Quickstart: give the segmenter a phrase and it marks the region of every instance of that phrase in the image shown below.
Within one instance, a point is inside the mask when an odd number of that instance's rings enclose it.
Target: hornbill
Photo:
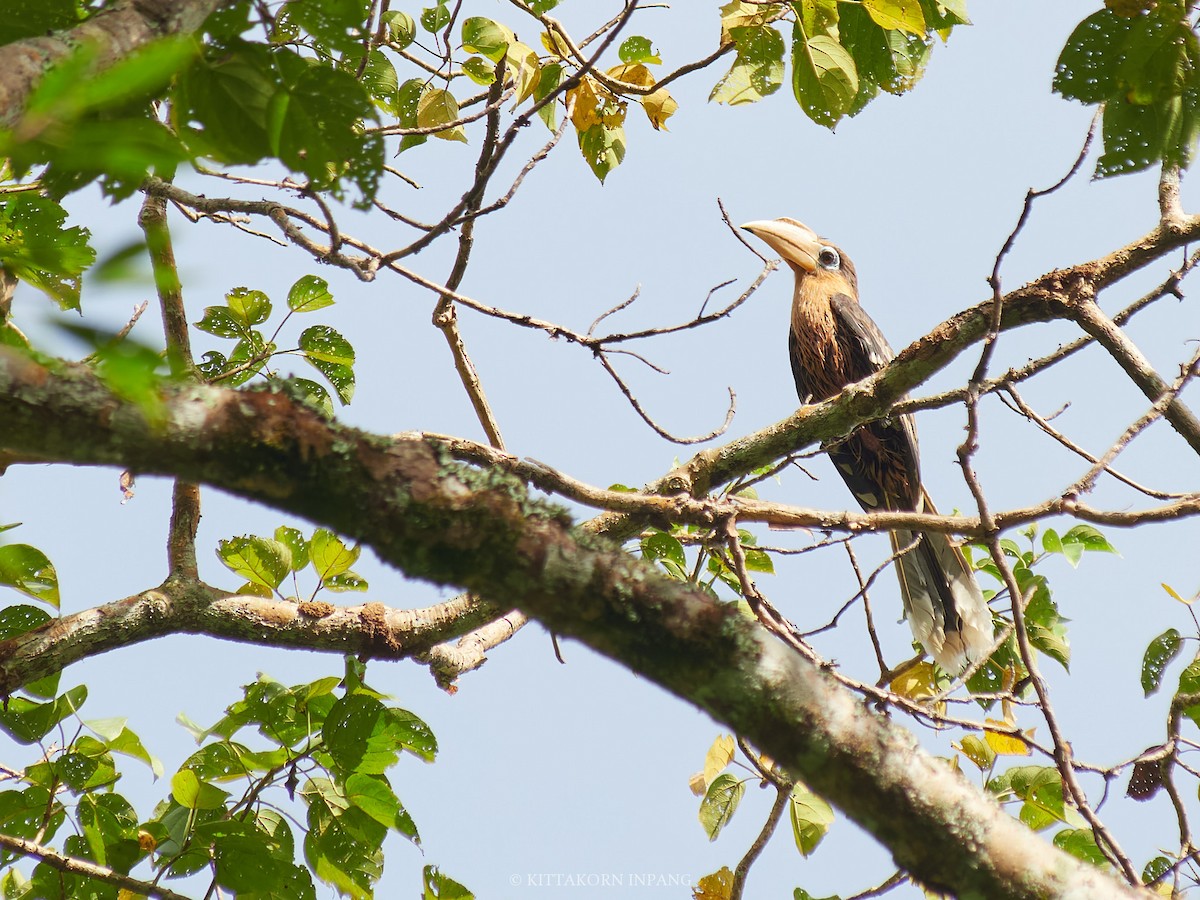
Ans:
[[[771,221],[753,221],[742,226],[780,254],[796,274],[788,345],[796,389],[802,403],[823,401],[882,368],[895,356],[879,328],[858,303],[856,268],[840,249],[794,219],[782,218]],[[899,530],[890,532],[905,613],[916,638],[946,672],[958,673],[966,661],[981,658],[991,647],[993,631],[990,611],[960,549],[942,533]],[[921,484],[916,430],[911,415],[899,415],[862,425],[844,439],[823,446],[863,510],[936,511]]]

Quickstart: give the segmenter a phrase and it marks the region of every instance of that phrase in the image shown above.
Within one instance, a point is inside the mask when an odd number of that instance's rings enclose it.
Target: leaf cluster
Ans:
[[[712,100],[733,105],[757,101],[777,91],[785,79],[785,39],[776,26],[790,22],[791,83],[796,100],[808,118],[832,130],[845,115],[856,115],[881,92],[900,94],[912,88],[922,76],[932,51],[934,34],[945,40],[956,25],[969,24],[964,2],[932,0],[864,0],[852,4],[835,0],[799,0],[789,3],[763,3],[733,0],[722,7],[722,43],[735,48],[735,62],[709,95]]]
[[[1102,177],[1144,170],[1155,164],[1186,168],[1191,162],[1200,132],[1200,45],[1190,19],[1190,4],[1177,0],[1154,2],[1112,2],[1084,19],[1072,32],[1057,61],[1052,88],[1065,98],[1103,107],[1104,151],[1097,163],[1096,176]]]
[[[338,592],[368,590],[368,583],[351,568],[359,558],[361,550],[358,546],[348,547],[336,534],[318,527],[308,539],[297,529],[280,525],[271,539],[251,534],[218,541],[217,556],[225,566],[246,581],[236,592],[240,594],[270,597],[278,593],[285,578],[296,575],[311,566],[319,582],[308,599],[312,599],[323,589]]]
[[[226,383],[237,387],[260,375],[277,384],[283,380],[268,364],[275,356],[297,354],[325,377],[343,406],[351,401],[355,386],[353,345],[340,333],[328,325],[315,325],[302,330],[295,348],[281,351],[276,340],[293,315],[310,313],[332,305],[334,301],[326,280],[306,274],[290,287],[286,302],[288,311],[269,336],[259,328],[272,316],[273,304],[265,293],[244,287],[234,288],[226,294],[226,304],[207,307],[196,328],[219,338],[236,341],[229,354],[214,350],[205,352],[198,367],[201,374],[209,383]],[[331,397],[323,386],[308,379],[288,378],[287,384],[332,417],[333,411]]]
[[[316,899],[316,882],[325,882],[347,897],[370,898],[383,867],[382,843],[391,832],[420,845],[418,830],[387,775],[406,754],[432,763],[438,742],[424,721],[365,684],[363,665],[347,659],[345,675],[288,687],[262,674],[211,728],[203,729],[180,717],[201,745],[169,779],[169,793],[143,821],[119,790],[120,773],[115,754],[136,758],[161,778],[164,768],[121,719],[85,720],[78,717],[88,691],[81,685],[57,695],[56,684],[27,685],[0,713],[0,728],[19,743],[38,746],[41,756],[9,779],[15,786],[0,792],[0,825],[6,834],[46,845],[66,829],[61,845],[66,856],[138,878],[139,865],[155,873],[154,880],[206,877],[213,887],[248,898]],[[117,887],[39,861],[28,875],[11,866],[0,882],[5,898],[119,898]],[[471,898],[470,892],[432,866],[424,867],[425,896]],[[11,636],[19,618],[10,606],[0,627],[0,637]],[[25,613],[24,624],[31,627],[45,620]],[[15,862],[13,852],[3,851],[0,866]]]

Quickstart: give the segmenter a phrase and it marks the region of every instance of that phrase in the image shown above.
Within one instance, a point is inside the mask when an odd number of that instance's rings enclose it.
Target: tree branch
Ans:
[[[10,126],[18,120],[28,97],[49,67],[70,55],[80,46],[89,45],[95,48],[97,68],[105,68],[153,41],[167,36],[187,34],[198,29],[211,12],[230,0],[122,0],[109,9],[98,13],[73,29],[14,42],[4,46],[4,66],[0,68],[0,127]]]
[[[1039,897],[1066,891],[1095,898],[1137,896],[1102,873],[1047,845],[949,767],[925,753],[904,729],[874,714],[824,670],[735,610],[574,527],[561,509],[528,498],[522,485],[500,472],[480,472],[455,463],[431,441],[389,441],[324,420],[318,413],[278,392],[234,392],[200,386],[164,386],[165,418],[151,427],[139,407],[115,396],[85,367],[58,366],[55,371],[7,350],[0,353],[0,415],[6,423],[5,443],[17,450],[84,464],[124,464],[146,472],[178,474],[319,522],[369,544],[382,559],[413,577],[461,587],[501,609],[515,604],[556,632],[572,636],[706,710],[829,799],[888,847],[900,865],[934,888],[984,896]],[[36,636],[52,643],[54,623]]]
[[[61,872],[84,877],[115,886],[136,896],[155,897],[164,900],[191,900],[186,896],[149,882],[128,876],[86,860],[63,855],[52,849],[30,840],[0,833],[0,847],[19,854],[36,859]]]

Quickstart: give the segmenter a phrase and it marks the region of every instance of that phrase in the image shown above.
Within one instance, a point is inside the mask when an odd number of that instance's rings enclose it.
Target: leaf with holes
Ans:
[[[329,380],[343,405],[348,404],[353,397],[355,385],[353,369],[355,354],[352,346],[339,332],[328,326],[312,326],[302,333],[299,340],[299,347],[305,358]]]

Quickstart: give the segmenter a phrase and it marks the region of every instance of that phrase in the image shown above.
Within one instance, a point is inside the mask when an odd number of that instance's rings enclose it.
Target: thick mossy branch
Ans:
[[[866,709],[858,698],[741,613],[635,559],[601,538],[581,532],[554,506],[528,498],[523,484],[507,474],[477,470],[453,461],[431,441],[384,439],[338,425],[281,393],[232,391],[192,386],[166,388],[153,425],[141,408],[116,397],[84,367],[51,368],[4,350],[0,354],[0,411],[9,448],[80,464],[112,464],[203,481],[360,538],[391,564],[412,576],[457,585],[501,606],[516,605],[560,633],[574,637],[704,709],[783,764],[888,846],[898,863],[924,882],[964,896],[1040,897],[1065,894],[1098,898],[1136,896],[1132,889],[1046,845],[952,769],[924,753],[906,731]]]

